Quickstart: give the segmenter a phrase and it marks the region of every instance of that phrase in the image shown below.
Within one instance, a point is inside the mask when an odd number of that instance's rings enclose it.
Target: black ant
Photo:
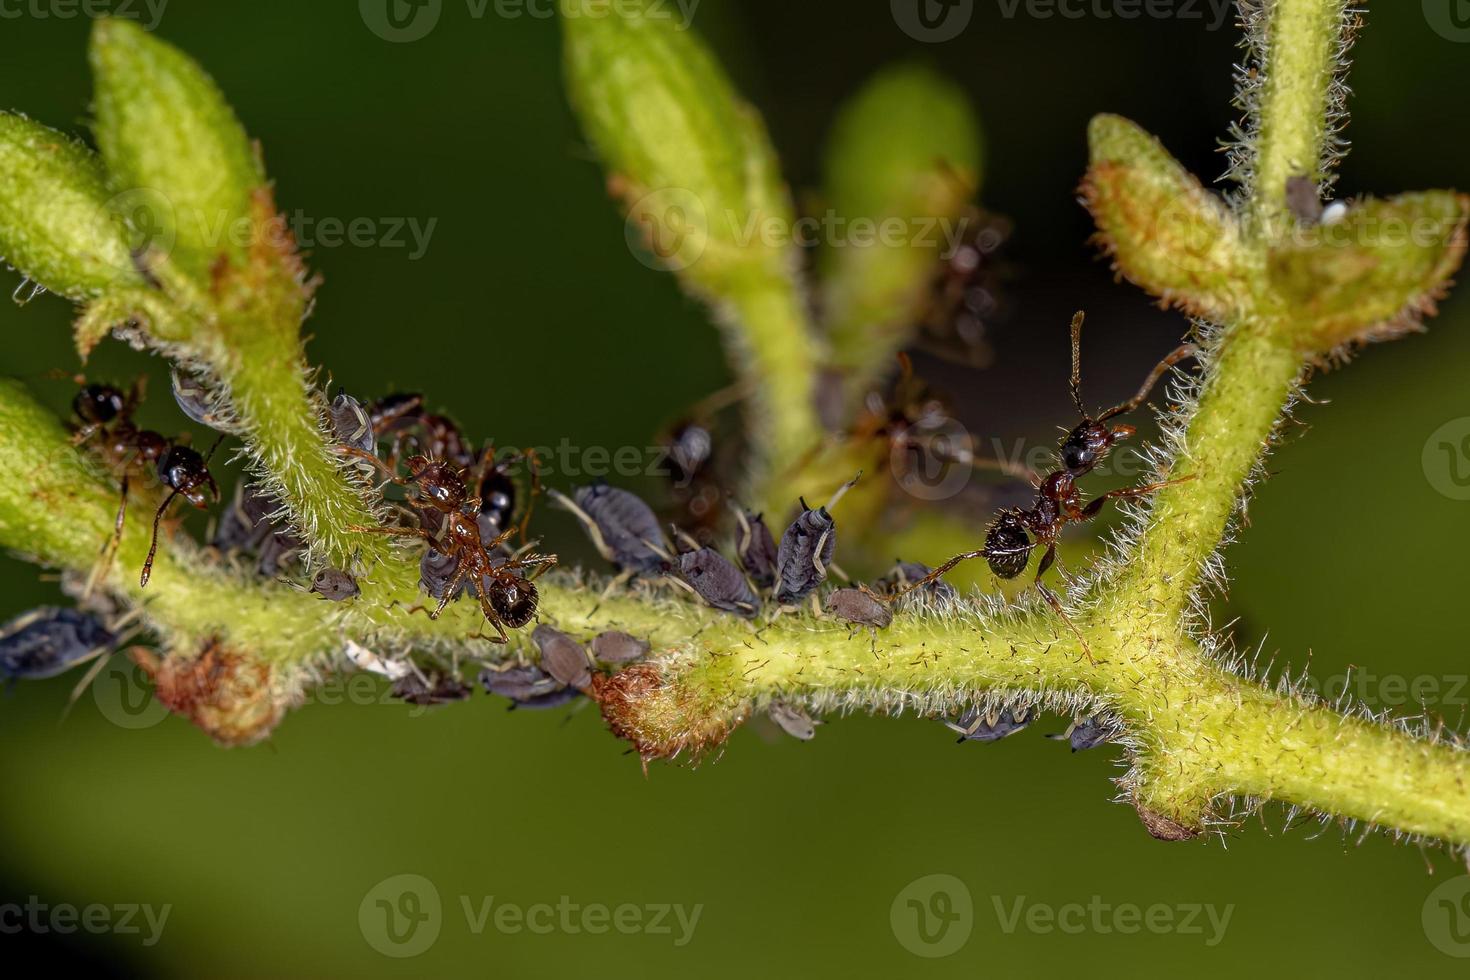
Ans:
[[[1041,480],[1032,507],[1004,509],[988,527],[983,549],[959,554],[896,595],[905,594],[935,581],[965,560],[984,557],[997,577],[1011,580],[1024,572],[1034,547],[1045,546],[1034,583],[1050,606],[1078,636],[1090,661],[1092,655],[1085,639],[1068,618],[1057,596],[1042,583],[1042,577],[1055,561],[1057,539],[1066,525],[1091,521],[1110,500],[1140,497],[1189,479],[1160,482],[1109,491],[1084,505],[1075,480],[1093,471],[1118,443],[1136,434],[1134,425],[1107,426],[1107,421],[1141,407],[1156,384],[1172,366],[1198,353],[1195,344],[1183,344],[1158,363],[1133,398],[1095,417],[1090,414],[1082,401],[1080,373],[1080,337],[1084,314],[1079,311],[1071,322],[1072,370],[1070,384],[1072,399],[1083,419],[1060,444],[1061,469]]]
[[[434,514],[443,527],[442,537],[422,528],[405,528],[350,526],[351,531],[424,539],[438,551],[457,560],[457,568],[430,618],[437,619],[467,578],[478,596],[483,613],[499,634],[497,642],[509,642],[506,626],[516,630],[530,622],[537,608],[538,594],[532,582],[513,573],[518,569],[535,567],[539,571],[556,563],[556,556],[531,555],[503,560],[491,556],[517,529],[506,530],[488,544],[483,541],[477,517],[482,501],[469,495],[462,471],[451,462],[417,455],[408,459],[409,478],[401,479],[373,456],[348,447],[339,447],[339,452],[371,460],[387,471],[392,482],[417,489],[416,509]]]
[[[393,450],[390,458],[396,460],[406,443],[411,453],[449,461],[465,469],[474,463],[474,456],[457,425],[447,417],[425,412],[423,395],[415,393],[400,393],[386,396],[372,403],[368,409],[368,416],[377,439],[393,435]]]
[[[141,380],[126,395],[110,385],[85,384],[73,400],[73,410],[80,424],[74,432],[73,443],[80,446],[100,434],[98,452],[108,466],[120,474],[120,502],[111,538],[104,546],[101,558],[88,587],[88,591],[105,575],[122,538],[132,475],[144,475],[151,464],[159,481],[171,490],[154,515],[150,548],[140,575],[140,589],[148,584],[157,550],[160,523],[175,498],[181,496],[199,509],[207,508],[206,486],[216,503],[220,497],[219,488],[208,468],[207,457],[154,431],[139,429],[131,419],[141,401],[143,388]],[[222,439],[222,435],[209,452],[210,458]]]

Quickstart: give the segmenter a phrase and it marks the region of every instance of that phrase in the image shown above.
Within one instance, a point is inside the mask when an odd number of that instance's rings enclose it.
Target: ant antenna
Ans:
[[[1179,362],[1194,356],[1198,353],[1198,346],[1189,342],[1177,348],[1157,364],[1133,398],[1105,412],[1098,417],[1097,421],[1103,422],[1119,415],[1128,413],[1141,406],[1160,379]]]
[[[1084,418],[1090,417],[1088,412],[1083,403],[1081,391],[1080,338],[1081,330],[1085,317],[1085,311],[1078,311],[1073,317],[1070,328],[1071,342],[1072,368],[1070,382],[1070,387],[1072,398],[1080,414]]]

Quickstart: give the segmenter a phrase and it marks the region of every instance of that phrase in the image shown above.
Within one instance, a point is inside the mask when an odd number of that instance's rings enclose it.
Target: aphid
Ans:
[[[514,573],[530,567],[539,571],[556,563],[556,557],[531,554],[502,560],[491,556],[513,532],[507,531],[487,545],[482,539],[477,521],[464,513],[478,511],[479,501],[469,497],[460,468],[446,461],[417,456],[409,459],[410,477],[406,480],[391,479],[417,490],[414,506],[422,512],[436,511],[443,523],[444,534],[440,539],[424,528],[350,527],[356,531],[422,539],[459,563],[430,618],[438,618],[466,579],[479,596],[482,612],[498,633],[497,642],[509,642],[506,627],[517,629],[531,622],[539,600],[535,585]],[[357,455],[354,451],[343,449],[344,454]]]
[[[602,556],[626,574],[662,576],[670,556],[670,550],[657,517],[651,508],[631,492],[600,483],[576,488],[572,500],[555,490],[549,491],[555,502],[578,518],[595,547]]]
[[[692,422],[678,424],[666,441],[664,446],[668,477],[678,486],[688,487],[701,475],[713,457],[713,439],[709,430],[703,426]]]
[[[405,659],[395,659],[385,658],[371,650],[348,639],[345,648],[345,656],[358,669],[385,677],[391,680],[398,680],[409,675],[413,669],[410,663]]]
[[[592,655],[600,662],[608,664],[620,664],[641,660],[649,653],[651,646],[648,642],[619,631],[607,631],[594,638],[591,644]]]
[[[1091,472],[1119,443],[1137,432],[1132,425],[1109,426],[1107,421],[1140,407],[1165,373],[1176,364],[1198,352],[1193,344],[1184,344],[1168,355],[1155,367],[1133,398],[1093,418],[1082,401],[1080,377],[1080,333],[1084,316],[1080,311],[1071,323],[1072,355],[1071,394],[1083,420],[1062,440],[1060,451],[1062,469],[1046,477],[1039,485],[1033,505],[1026,509],[1012,508],[1001,512],[988,528],[984,547],[952,558],[905,590],[909,591],[929,584],[965,560],[984,557],[996,575],[1007,580],[1017,577],[1026,569],[1032,550],[1040,545],[1045,549],[1037,571],[1035,585],[1050,606],[1077,635],[1090,660],[1091,654],[1088,644],[1066,614],[1057,596],[1042,584],[1042,577],[1055,561],[1057,539],[1066,525],[1093,520],[1109,500],[1141,497],[1181,481],[1160,482],[1110,491],[1084,504],[1075,481]]]
[[[760,514],[750,515],[742,508],[735,508],[739,529],[736,544],[737,557],[744,571],[760,589],[769,589],[775,584],[778,551],[773,535]]]
[[[517,529],[520,540],[525,541],[536,499],[542,492],[539,458],[534,450],[509,452],[497,459],[495,448],[491,444],[482,451],[476,472],[475,485],[476,496],[480,501],[478,520],[483,538],[495,538],[512,525],[516,513],[520,494],[515,482],[510,475],[518,465],[526,464],[530,472],[530,496]]]
[[[1321,222],[1324,208],[1317,184],[1311,177],[1304,175],[1294,175],[1287,178],[1285,185],[1285,200],[1289,211],[1295,216],[1299,223],[1305,226],[1314,226]]]
[[[876,583],[881,592],[891,595],[901,595],[909,591],[909,586],[928,577],[932,571],[930,567],[918,562],[907,562],[899,560],[888,576]],[[937,601],[945,603],[952,602],[959,598],[959,592],[953,585],[940,579],[934,579],[922,588],[924,592]]]
[[[442,599],[447,591],[450,581],[456,577],[460,564],[458,558],[440,551],[431,544],[425,551],[420,563],[420,585],[424,592],[436,599]],[[458,599],[469,587],[469,583],[461,580],[457,593],[453,598]]]
[[[828,613],[851,624],[879,629],[889,627],[894,616],[888,604],[864,588],[844,588],[833,591],[827,598],[826,609]]]
[[[701,548],[677,556],[675,567],[681,580],[686,583],[712,607],[748,618],[754,618],[760,611],[761,600],[739,569],[722,555],[710,548]]]
[[[265,494],[257,484],[243,482],[237,485],[234,499],[221,518],[211,544],[225,554],[243,550],[254,552],[258,555],[258,574],[269,577],[277,575],[304,546],[275,514],[280,506]]]
[[[1071,750],[1074,753],[1095,748],[1110,742],[1114,734],[1112,728],[1093,716],[1083,716],[1075,719],[1064,733],[1046,735],[1049,739],[1069,741]]]
[[[450,462],[463,469],[474,465],[475,458],[457,425],[446,417],[425,412],[423,396],[415,393],[389,395],[371,404],[366,411],[376,439],[393,436],[390,460],[395,463],[405,450],[410,453]]]
[[[393,697],[418,706],[434,707],[466,700],[471,696],[472,689],[457,678],[449,675],[434,673],[426,676],[415,671],[394,681],[390,691]]]
[[[816,734],[815,727],[817,723],[804,711],[786,702],[777,702],[771,704],[768,710],[769,717],[787,734],[800,740],[807,741],[812,740]]]
[[[955,722],[945,722],[946,727],[960,734],[959,743],[967,741],[989,742],[1001,740],[1027,727],[1034,721],[1034,717],[1026,707],[1013,709],[1009,708],[998,711],[994,709],[984,713],[973,709]]]
[[[586,652],[582,645],[568,635],[547,625],[540,625],[532,632],[532,640],[541,652],[540,667],[560,684],[585,692],[591,685],[591,665]]]
[[[314,575],[311,591],[331,601],[340,602],[357,597],[360,593],[360,589],[354,577],[347,572],[331,568],[323,568]]]
[[[987,329],[1003,315],[1002,284],[1006,271],[998,257],[1013,228],[1007,219],[972,208],[964,218],[961,242],[944,256],[927,313],[922,322],[923,330],[920,339],[923,349],[946,359],[976,367],[987,367],[994,357],[987,340]]]
[[[351,447],[372,456],[377,455],[377,435],[368,412],[359,401],[340,389],[329,406],[329,416],[334,437],[340,445]]]
[[[173,396],[180,410],[193,421],[220,432],[232,432],[235,428],[222,418],[215,406],[220,402],[215,392],[196,376],[181,371],[176,367],[171,369],[171,387]]]
[[[801,604],[826,578],[835,550],[836,537],[835,526],[830,511],[857,482],[859,475],[839,489],[826,505],[813,510],[801,499],[802,512],[783,533],[777,552],[775,593],[774,600],[780,605],[793,606]]]
[[[488,693],[504,697],[512,701],[512,707],[533,710],[548,709],[561,706],[575,700],[581,696],[581,692],[575,688],[564,685],[536,666],[527,665],[500,669],[486,668],[479,674],[479,681]]]
[[[71,608],[43,607],[17,617],[0,626],[0,677],[10,680],[41,680],[54,677],[116,645],[117,637],[96,617]]]

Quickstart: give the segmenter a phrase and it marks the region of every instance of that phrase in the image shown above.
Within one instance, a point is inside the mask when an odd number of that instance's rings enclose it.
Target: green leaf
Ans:
[[[966,96],[957,86],[922,66],[900,66],[879,73],[851,100],[838,117],[826,154],[826,203],[834,220],[822,259],[823,301],[834,366],[850,376],[856,389],[891,366],[894,352],[908,344],[925,307],[939,256],[956,243],[978,187],[982,155],[980,128]]]
[[[656,260],[695,287],[724,293],[730,281],[756,272],[778,272],[792,254],[793,213],[763,121],[740,97],[719,64],[692,31],[681,29],[665,4],[643,0],[623,0],[612,10],[594,0],[563,0],[564,51],[570,100],[610,173],[610,187],[627,209],[630,239],[643,239]]]
[[[1268,252],[1268,272],[1272,288],[1290,307],[1289,319],[1301,351],[1322,354],[1350,344],[1391,338],[1416,328],[1424,315],[1431,315],[1465,256],[1470,197],[1446,190],[1401,195],[1387,200],[1368,199],[1353,205],[1340,220],[1312,226],[1298,226]]]
[[[125,227],[109,205],[110,195],[100,159],[80,142],[19,115],[0,113],[0,255],[24,274],[50,290],[76,300],[96,296],[112,288],[144,285],[134,265]]]
[[[242,265],[252,229],[252,196],[265,185],[265,175],[246,134],[214,82],[191,58],[126,19],[98,19],[92,34],[90,58],[96,81],[95,132],[117,190],[141,196],[139,209],[158,250],[167,253],[196,279],[204,282],[221,254]]]
[[[1116,271],[1162,301],[1198,316],[1222,319],[1241,309],[1248,279],[1247,263],[1238,223],[1221,200],[1209,192],[1146,131],[1120,116],[1098,115],[1089,124],[1091,163],[1080,192],[1099,229],[1097,239],[1112,258]]]

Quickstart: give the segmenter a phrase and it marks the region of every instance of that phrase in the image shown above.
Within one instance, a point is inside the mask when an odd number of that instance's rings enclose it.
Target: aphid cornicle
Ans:
[[[571,499],[555,490],[549,491],[555,502],[578,518],[595,547],[604,558],[626,573],[653,576],[662,576],[670,556],[670,549],[657,516],[647,504],[631,492],[600,483],[576,488]]]
[[[830,511],[857,482],[859,475],[840,488],[826,504],[814,510],[801,499],[802,512],[783,533],[777,552],[775,592],[773,598],[779,605],[798,606],[826,579],[835,551],[836,527]]]
[[[1006,709],[997,711],[993,709],[987,712],[972,710],[964,715],[956,722],[945,722],[946,726],[960,735],[956,742],[962,743],[966,741],[991,742],[1000,740],[1016,733],[1029,726],[1034,720],[1034,714],[1027,708]]]
[[[711,548],[700,548],[677,556],[675,567],[679,577],[713,608],[750,618],[754,617],[760,612],[761,600],[738,567]]]
[[[827,598],[826,609],[828,613],[852,625],[883,629],[892,624],[893,614],[890,606],[870,592],[862,588],[844,588],[833,591]]]
[[[71,608],[43,607],[17,617],[0,626],[0,677],[9,680],[42,680],[57,676],[80,663],[117,645],[117,637],[96,617]]]
[[[594,638],[591,644],[592,655],[600,662],[613,665],[633,662],[642,659],[649,653],[651,646],[647,641],[639,639],[620,631],[607,631]]]

